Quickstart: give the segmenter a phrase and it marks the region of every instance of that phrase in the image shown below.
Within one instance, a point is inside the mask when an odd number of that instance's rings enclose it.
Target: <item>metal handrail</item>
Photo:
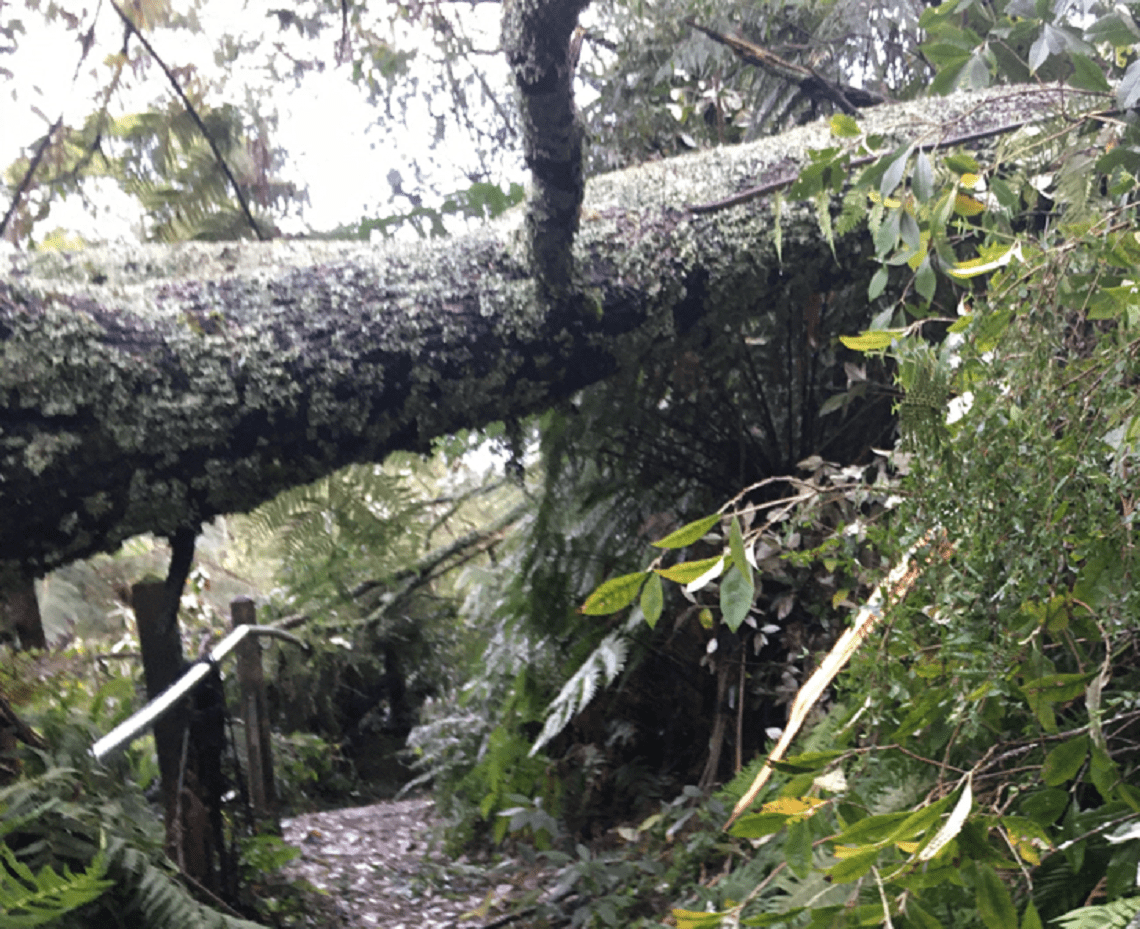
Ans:
[[[96,760],[101,762],[104,758],[136,738],[187,694],[210,673],[211,669],[228,654],[248,635],[262,635],[280,638],[309,650],[309,646],[296,636],[276,627],[243,624],[226,635],[210,653],[208,660],[195,663],[174,683],[145,706],[94,743],[90,751]]]

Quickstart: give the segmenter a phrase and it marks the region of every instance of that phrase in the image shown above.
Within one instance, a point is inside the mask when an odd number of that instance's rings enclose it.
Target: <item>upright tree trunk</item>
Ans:
[[[25,650],[47,648],[47,644],[35,589],[35,583],[32,578],[22,577],[0,593],[0,639],[5,629],[15,637],[20,647]]]

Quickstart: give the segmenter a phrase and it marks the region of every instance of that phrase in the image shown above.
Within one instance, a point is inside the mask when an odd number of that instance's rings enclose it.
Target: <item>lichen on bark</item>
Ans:
[[[315,479],[349,462],[379,459],[396,449],[426,450],[435,436],[541,410],[625,365],[653,364],[680,334],[711,313],[790,313],[778,295],[868,273],[861,232],[837,243],[836,257],[821,239],[814,212],[789,206],[784,212],[783,266],[775,252],[769,204],[762,198],[701,214],[688,208],[794,177],[808,150],[830,144],[827,125],[805,127],[779,138],[648,165],[590,182],[573,246],[574,301],[549,301],[526,257],[519,213],[472,234],[440,242],[383,249],[357,244],[300,242],[121,247],[62,253],[0,255],[0,568],[33,575],[146,531],[165,534],[223,513],[247,510],[287,487]],[[877,109],[863,119],[868,130],[895,138],[929,138],[986,130],[1052,112],[1058,92],[1024,87]]]

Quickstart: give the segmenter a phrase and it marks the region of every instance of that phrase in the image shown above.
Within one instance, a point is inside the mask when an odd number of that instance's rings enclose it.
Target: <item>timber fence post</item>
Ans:
[[[236,667],[240,690],[240,716],[244,723],[250,798],[255,814],[259,817],[267,816],[275,800],[275,792],[266,694],[261,659],[261,647],[255,636],[249,636],[236,647]],[[231,626],[235,629],[242,625],[256,625],[256,609],[253,600],[247,597],[239,597],[231,601]]]
[[[136,619],[148,701],[156,698],[181,675],[183,664],[182,646],[178,627],[167,628],[163,621],[164,581],[140,581],[131,586],[131,605]],[[182,754],[182,737],[187,724],[186,706],[183,702],[154,724],[154,734],[164,808],[166,812],[168,853],[172,859],[178,861],[179,851],[168,846],[176,845],[171,834],[176,803]]]

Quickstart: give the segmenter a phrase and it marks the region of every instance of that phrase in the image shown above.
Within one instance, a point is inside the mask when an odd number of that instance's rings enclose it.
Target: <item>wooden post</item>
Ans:
[[[240,716],[244,722],[248,765],[248,777],[251,802],[256,815],[260,817],[268,815],[275,800],[275,793],[267,703],[261,659],[261,647],[255,636],[249,636],[236,647],[236,667],[241,695]],[[256,623],[255,603],[248,597],[237,597],[231,603],[232,627]]]
[[[185,701],[181,701],[153,724],[165,814],[166,852],[181,870],[211,890],[215,889],[214,848],[209,809],[201,799],[197,776],[197,751],[188,738],[188,708]],[[132,586],[132,603],[138,629],[148,700],[154,699],[181,676],[184,665],[178,623],[170,621],[167,605],[166,586],[164,581],[145,581]]]
[[[165,586],[163,580],[135,583],[131,589],[131,598],[139,636],[148,701],[158,696],[182,674],[183,661],[180,634],[176,624],[171,628],[164,628]],[[164,804],[169,816],[174,808],[182,756],[182,740],[187,720],[185,703],[175,707],[155,723],[154,732]]]

